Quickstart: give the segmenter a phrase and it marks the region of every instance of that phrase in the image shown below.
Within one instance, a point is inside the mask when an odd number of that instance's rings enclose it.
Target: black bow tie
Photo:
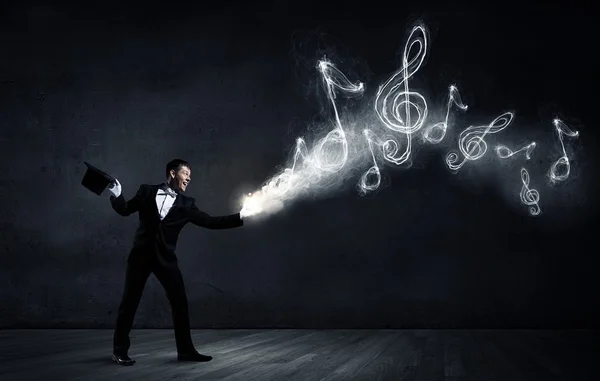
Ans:
[[[161,189],[158,191],[158,195],[166,195],[170,196],[174,198],[178,195],[177,194],[176,192],[169,189]]]

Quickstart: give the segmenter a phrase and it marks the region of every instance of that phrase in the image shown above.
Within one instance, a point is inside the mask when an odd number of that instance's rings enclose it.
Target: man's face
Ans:
[[[169,182],[171,187],[183,192],[185,192],[187,186],[191,180],[191,170],[187,166],[183,166],[176,172],[173,170],[170,171],[170,180]]]

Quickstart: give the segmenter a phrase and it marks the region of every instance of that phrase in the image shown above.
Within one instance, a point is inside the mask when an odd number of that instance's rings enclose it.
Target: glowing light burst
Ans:
[[[570,171],[570,161],[565,148],[563,135],[572,138],[576,138],[580,135],[578,131],[573,131],[564,123],[558,119],[554,119],[553,124],[557,133],[561,146],[563,155],[558,160],[554,162],[550,169],[548,174],[551,182],[554,183],[564,181],[569,177]]]
[[[529,212],[532,216],[536,216],[541,213],[541,209],[539,205],[540,197],[539,192],[535,189],[530,189],[529,186],[530,182],[530,178],[529,174],[525,168],[521,168],[521,174],[522,186],[521,190],[520,195],[521,202],[529,207]]]
[[[525,155],[527,160],[531,159],[531,153],[536,146],[537,143],[533,142],[529,144],[516,151],[512,151],[511,149],[504,145],[497,145],[495,148],[498,157],[505,159],[509,158],[521,152],[525,151]]]
[[[452,84],[449,88],[449,98],[447,104],[445,119],[444,121],[435,124],[427,127],[424,131],[423,136],[424,141],[434,144],[440,143],[444,138],[446,134],[448,126],[448,122],[451,108],[453,104],[457,106],[460,110],[466,111],[469,107],[463,103],[459,93],[457,87]]]
[[[344,180],[356,169],[363,171],[356,185],[360,194],[364,195],[379,188],[381,184],[381,164],[385,162],[408,167],[412,166],[413,136],[421,130],[422,143],[438,144],[446,137],[449,127],[450,110],[454,107],[464,111],[469,108],[463,102],[456,86],[450,86],[443,121],[426,125],[429,110],[427,101],[421,94],[410,89],[409,82],[421,67],[427,54],[428,44],[428,34],[424,26],[418,25],[411,29],[403,48],[401,66],[378,88],[371,111],[375,115],[366,115],[369,124],[360,120],[343,124],[336,102],[337,96],[354,97],[363,96],[365,86],[361,81],[353,82],[332,63],[323,57],[316,66],[326,92],[328,101],[333,109],[332,128],[323,138],[319,139],[309,149],[303,137],[297,138],[290,165],[273,176],[257,191],[244,196],[241,214],[248,216],[273,213],[282,209],[286,202],[334,188]],[[452,151],[446,155],[445,162],[448,168],[455,173],[468,163],[482,158],[488,150],[486,135],[500,133],[512,123],[515,115],[511,112],[505,112],[486,125],[470,126],[459,133],[458,152]],[[569,177],[570,163],[562,137],[578,137],[579,133],[571,130],[561,121],[556,118],[554,125],[560,141],[563,154],[550,168],[549,175],[551,182],[563,181]],[[530,177],[526,169],[521,168],[521,186],[520,201],[529,207],[529,213],[534,216],[542,213],[539,205],[540,195],[537,189],[529,189]],[[531,143],[515,151],[502,144],[495,146],[496,157],[507,159],[521,153],[529,160],[537,143]],[[372,123],[369,116],[376,116],[377,123]]]
[[[463,160],[459,162],[459,155],[455,152],[450,152],[447,156],[446,163],[452,171],[457,171],[468,161],[474,161],[479,159],[484,156],[487,151],[487,144],[485,140],[486,135],[497,133],[505,129],[513,120],[514,114],[510,112],[506,112],[495,119],[487,126],[471,126],[462,131],[459,136],[459,142],[458,144],[460,152],[463,156]]]

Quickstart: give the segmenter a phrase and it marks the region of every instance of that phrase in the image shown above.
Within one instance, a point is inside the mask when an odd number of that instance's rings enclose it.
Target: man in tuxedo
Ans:
[[[121,192],[121,184],[115,179],[109,188],[111,205],[120,216],[128,216],[138,211],[139,222],[134,241],[127,263],[125,286],[118,312],[113,341],[113,362],[122,365],[132,365],[136,362],[128,356],[130,341],[129,335],[133,322],[145,285],[150,273],[154,273],[164,289],[171,306],[178,357],[178,361],[210,361],[213,357],[200,354],[195,350],[191,337],[187,297],[184,284],[175,253],[178,236],[183,227],[189,222],[195,225],[211,229],[228,229],[242,226],[244,211],[228,216],[213,217],[199,210],[195,203],[195,199],[183,195],[191,179],[191,167],[185,160],[176,159],[169,162],[166,167],[166,182],[156,185],[141,185],[133,198],[126,201]]]

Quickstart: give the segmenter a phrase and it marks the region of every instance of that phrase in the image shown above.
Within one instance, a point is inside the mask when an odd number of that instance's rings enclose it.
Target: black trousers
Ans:
[[[131,261],[127,263],[125,286],[118,312],[113,340],[113,352],[117,354],[127,354],[130,344],[130,339],[129,335],[132,328],[135,314],[138,307],[148,278],[151,273],[155,275],[163,287],[171,306],[177,349],[178,353],[186,353],[194,350],[190,332],[189,310],[185,288],[181,272],[178,266],[168,267],[160,265],[157,260],[147,261]]]

